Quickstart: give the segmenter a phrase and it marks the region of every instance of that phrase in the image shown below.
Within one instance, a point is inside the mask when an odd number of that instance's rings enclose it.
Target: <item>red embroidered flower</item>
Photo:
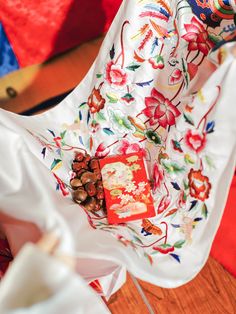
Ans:
[[[195,198],[200,200],[203,201],[209,197],[209,195],[211,188],[211,183],[209,182],[209,178],[206,176],[202,175],[201,170],[197,170],[191,169],[188,175],[190,191],[190,195]]]
[[[157,163],[155,163],[153,167],[153,190],[154,192],[158,189],[160,188],[164,178],[163,170],[161,168],[160,170],[160,165]]]
[[[189,129],[185,135],[184,139],[186,144],[189,148],[197,153],[198,153],[204,149],[206,145],[206,134],[204,133],[202,133],[197,130],[191,130]]]
[[[180,111],[166,98],[154,88],[153,88],[151,92],[151,96],[145,98],[145,102],[146,108],[141,112],[151,119],[149,120],[150,125],[154,125],[158,123],[164,128],[168,128],[167,127],[175,124],[175,119],[180,115]]]
[[[100,111],[100,110],[104,108],[105,103],[105,99],[102,96],[99,89],[94,88],[92,91],[91,95],[89,96],[88,101],[87,103],[90,108],[91,113],[95,113]]]
[[[209,51],[213,46],[213,43],[209,40],[207,31],[205,29],[202,23],[195,18],[197,17],[193,17],[191,20],[191,24],[184,24],[185,29],[187,33],[181,37],[188,42],[189,42],[188,47],[188,48],[191,52],[196,50],[200,51],[205,55],[207,55]]]
[[[111,86],[115,88],[120,88],[127,84],[127,73],[122,69],[120,65],[117,65],[112,62],[114,61],[111,61],[107,64],[106,69],[106,79]]]

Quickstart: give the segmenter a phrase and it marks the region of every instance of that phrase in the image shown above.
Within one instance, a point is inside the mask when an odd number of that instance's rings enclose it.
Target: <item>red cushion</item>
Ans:
[[[8,38],[12,46],[20,66],[26,66],[36,63],[40,63],[57,54],[67,50],[75,46],[98,36],[107,30],[113,19],[122,1],[123,0],[95,0],[91,1],[85,0],[50,0],[39,0],[35,1],[29,0],[6,0],[1,2],[0,19],[3,24]]]
[[[236,277],[236,236],[235,232],[236,224],[236,175],[235,175],[232,182],[226,206],[220,226],[212,246],[211,255],[215,258],[229,271]]]

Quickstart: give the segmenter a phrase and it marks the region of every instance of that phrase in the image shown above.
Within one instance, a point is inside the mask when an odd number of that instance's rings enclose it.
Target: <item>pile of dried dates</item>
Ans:
[[[76,175],[70,182],[73,191],[72,195],[75,202],[85,207],[88,211],[92,211],[94,212],[102,210],[105,211],[105,200],[102,179],[99,162],[98,158],[85,154],[81,152],[77,152],[73,161],[72,166],[72,170]]]

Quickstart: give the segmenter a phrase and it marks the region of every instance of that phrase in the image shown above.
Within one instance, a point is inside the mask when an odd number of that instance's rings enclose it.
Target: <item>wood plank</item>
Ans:
[[[43,64],[30,66],[11,73],[0,79],[0,107],[7,110],[17,113],[22,112],[38,104],[47,99],[63,93],[77,86],[86,74],[91,66],[97,55],[103,38],[99,38],[80,46]],[[12,87],[17,91],[17,95],[14,99],[9,97],[6,92],[7,87]]]
[[[111,313],[118,314],[147,314],[149,313],[145,304],[141,297],[132,280],[130,276],[128,274],[127,276],[127,280],[123,287],[115,294],[112,296],[107,304]]]
[[[213,313],[232,314],[236,313],[236,279],[231,276],[219,263],[212,258],[209,258],[207,263],[205,266],[195,279],[179,288],[173,289],[165,289],[140,281],[139,282],[149,302],[153,308],[155,313],[168,314],[182,313],[185,314]]]

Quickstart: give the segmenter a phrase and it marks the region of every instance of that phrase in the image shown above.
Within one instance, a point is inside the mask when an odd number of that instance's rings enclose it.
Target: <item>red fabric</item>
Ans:
[[[212,246],[211,255],[216,259],[230,272],[236,277],[236,235],[235,231],[236,227],[236,175],[235,175],[232,182],[226,206],[220,226]]]
[[[111,23],[122,1],[123,0],[95,0],[91,1],[85,0],[39,0],[35,1],[29,0],[6,0],[0,2],[0,19],[3,24],[8,38],[12,46],[20,66],[26,66],[36,63],[40,63],[57,54],[67,50],[77,45],[96,37],[106,31]]]

